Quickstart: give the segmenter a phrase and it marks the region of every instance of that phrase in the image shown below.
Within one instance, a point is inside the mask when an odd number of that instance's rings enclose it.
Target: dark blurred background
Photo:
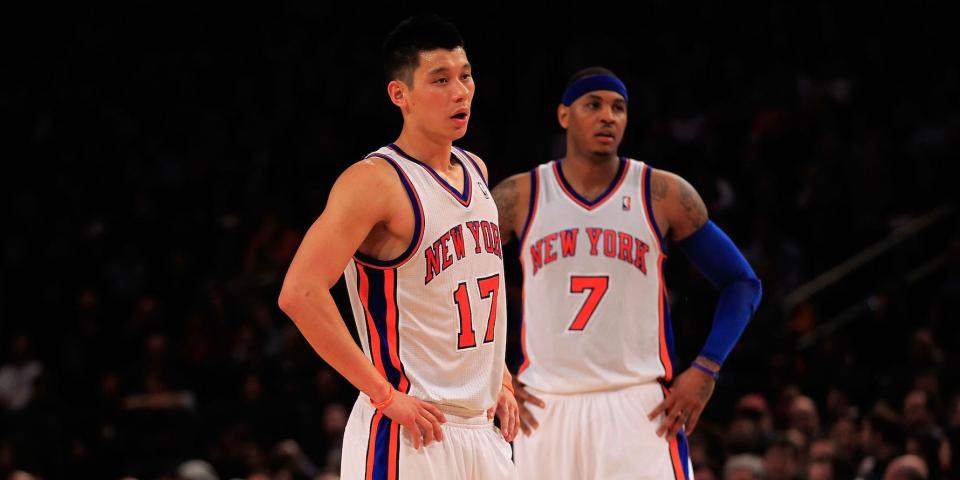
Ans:
[[[283,274],[303,234],[322,209],[331,183],[345,167],[398,136],[402,118],[387,99],[378,49],[386,33],[407,15],[427,9],[409,3],[355,7],[351,13],[322,2],[290,1],[261,5],[136,1],[117,6],[8,5],[0,16],[0,145],[3,228],[0,261],[0,478],[337,478],[340,436],[356,391],[316,356],[276,305]],[[697,478],[837,479],[881,477],[889,460],[908,451],[925,459],[929,478],[960,478],[960,304],[960,230],[954,205],[956,180],[948,167],[960,153],[960,65],[957,61],[955,18],[938,2],[777,2],[648,2],[617,6],[540,7],[520,16],[513,2],[433,6],[461,28],[478,87],[469,132],[459,144],[486,159],[492,183],[563,154],[563,137],[554,110],[570,74],[596,64],[614,69],[630,88],[629,124],[621,153],[684,176],[701,192],[714,218],[742,248],[764,282],[764,302],[724,369],[715,394],[691,443]],[[685,365],[697,354],[709,329],[716,293],[677,251],[667,263],[679,363]],[[519,318],[519,269],[514,241],[505,254],[511,285],[510,317]],[[342,283],[334,293],[352,325]]]

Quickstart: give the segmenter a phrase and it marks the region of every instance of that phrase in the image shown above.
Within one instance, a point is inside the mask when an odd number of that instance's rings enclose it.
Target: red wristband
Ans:
[[[376,409],[381,410],[389,406],[392,403],[396,389],[391,388],[387,398],[380,402],[374,402],[371,400],[372,405]]]

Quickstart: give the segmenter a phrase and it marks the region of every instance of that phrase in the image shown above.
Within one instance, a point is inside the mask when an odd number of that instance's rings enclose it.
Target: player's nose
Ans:
[[[459,103],[467,99],[471,91],[468,85],[461,81],[458,81],[454,100]]]
[[[616,117],[614,114],[613,107],[609,105],[602,107],[601,112],[600,119],[602,122],[612,124],[616,122]]]

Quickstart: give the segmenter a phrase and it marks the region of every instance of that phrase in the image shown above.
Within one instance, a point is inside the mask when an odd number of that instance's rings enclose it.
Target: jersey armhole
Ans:
[[[522,248],[526,238],[527,234],[535,216],[538,202],[539,186],[538,171],[540,167],[534,167],[530,172],[530,194],[528,212],[522,229],[518,238],[518,245],[522,253]]]
[[[655,218],[651,196],[651,185],[652,167],[643,162],[643,176],[642,180],[643,188],[643,197],[644,209],[647,221],[653,232],[659,249],[666,256],[665,245],[665,241],[657,224]]]
[[[392,269],[400,267],[410,259],[419,246],[422,240],[425,220],[422,205],[418,195],[412,183],[398,164],[386,155],[375,153],[364,158],[376,157],[383,159],[395,169],[411,203],[414,216],[414,231],[411,241],[406,250],[397,257],[390,260],[381,260],[362,253],[358,251],[353,254],[354,260],[365,266],[380,269]]]

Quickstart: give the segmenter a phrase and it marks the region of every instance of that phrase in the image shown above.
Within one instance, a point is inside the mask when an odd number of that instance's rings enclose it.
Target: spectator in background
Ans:
[[[950,445],[943,428],[936,424],[936,415],[930,393],[917,389],[909,392],[904,399],[902,418],[907,437],[905,446],[906,452],[921,457],[925,461],[929,474],[933,478],[939,478],[942,471],[949,471],[951,461],[950,454]]]
[[[841,480],[836,474],[833,467],[833,463],[829,457],[822,457],[813,459],[808,462],[806,472],[806,480]]]
[[[764,455],[764,469],[766,473],[766,479],[771,480],[792,480],[797,479],[801,471],[801,462],[799,456],[799,447],[787,437],[780,437],[773,442],[767,449]]]
[[[829,437],[819,437],[809,443],[806,458],[811,459],[822,458],[826,457],[831,458],[837,456],[837,449],[835,441]]]
[[[203,460],[195,460],[197,459],[184,462],[177,467],[177,476],[178,480],[220,480],[213,467],[210,463]]]
[[[803,458],[803,464],[809,464],[818,460],[839,458],[837,456],[837,444],[829,437],[822,436],[814,439],[807,447],[806,455]]]
[[[763,460],[758,456],[750,454],[743,454],[730,457],[724,465],[724,480],[766,480],[766,474]]]
[[[43,364],[34,357],[32,342],[30,337],[22,333],[12,336],[9,361],[0,368],[0,411],[7,410],[15,412],[24,408],[32,399],[34,392],[34,383],[44,370]]]
[[[280,442],[273,447],[271,462],[273,465],[274,478],[312,478],[318,474],[318,469],[312,459],[307,456],[296,441],[288,439]]]
[[[854,463],[861,451],[857,423],[850,417],[844,417],[836,420],[830,428],[829,435],[835,446],[836,450],[836,456],[847,463]]]
[[[934,413],[932,408],[930,396],[926,391],[916,389],[909,392],[904,399],[902,416],[904,429],[910,434],[925,434],[930,433],[936,436],[942,436],[942,431],[935,423]]]
[[[736,403],[734,409],[734,417],[728,427],[724,440],[726,450],[730,454],[749,453],[762,454],[775,435],[772,415],[765,399],[760,394],[752,393],[742,396]]]
[[[820,427],[820,420],[816,404],[811,398],[805,395],[801,395],[796,397],[791,401],[788,413],[789,415],[789,429],[801,433],[804,445],[819,435]]]
[[[865,480],[881,480],[888,465],[901,451],[904,439],[904,434],[902,426],[894,420],[875,413],[869,416],[863,421],[861,433],[862,448],[865,456],[859,466],[857,479]]]
[[[714,472],[710,467],[701,465],[702,466],[694,466],[694,478],[697,480],[718,480],[718,478]]]
[[[886,469],[884,474],[881,480],[925,480],[929,477],[926,463],[918,456],[909,454],[895,458]]]
[[[756,423],[766,440],[771,439],[774,431],[774,426],[773,417],[769,405],[764,397],[757,393],[750,393],[741,397],[737,402],[735,406],[735,416],[750,419]]]

